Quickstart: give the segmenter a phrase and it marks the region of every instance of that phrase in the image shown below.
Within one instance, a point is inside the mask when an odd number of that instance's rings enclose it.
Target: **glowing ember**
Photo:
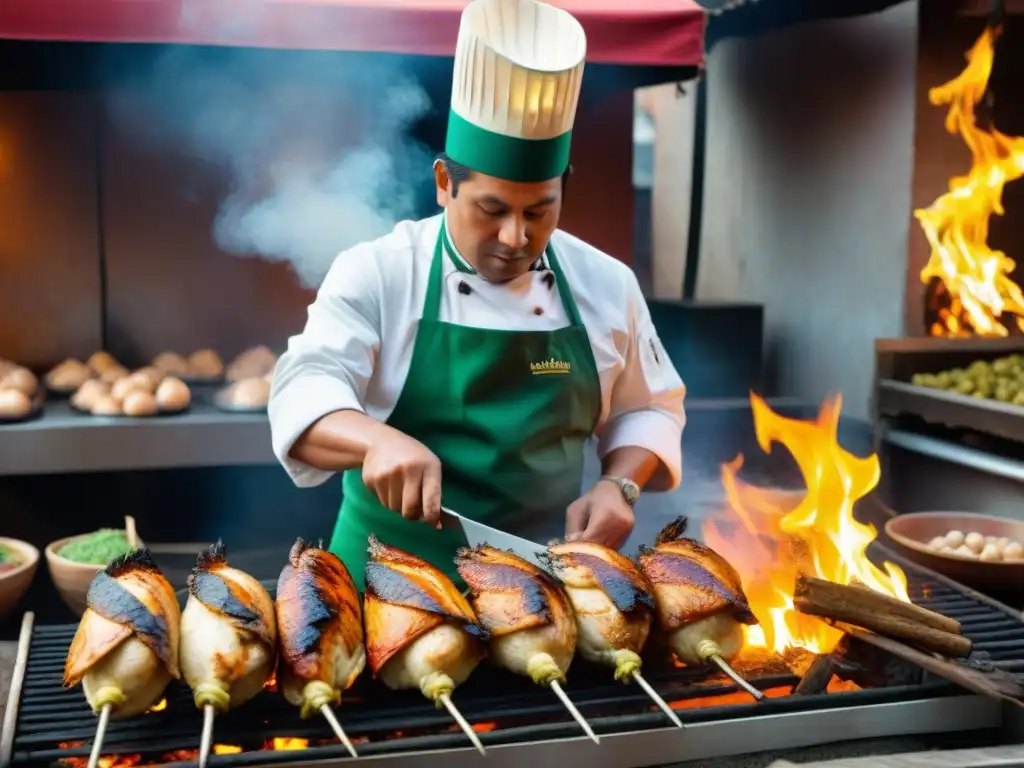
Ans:
[[[951,305],[940,313],[940,321],[928,330],[931,336],[1008,336],[1008,329],[999,319],[1004,315],[1012,316],[1019,328],[1024,329],[1024,294],[1011,277],[1016,263],[1004,254],[987,246],[991,214],[1003,215],[1002,196],[1004,185],[1024,175],[1024,138],[1008,137],[995,130],[984,130],[977,125],[975,109],[985,92],[993,66],[994,44],[998,31],[988,27],[967,54],[967,67],[956,79],[930,90],[929,99],[933,105],[949,104],[945,125],[950,133],[960,135],[972,154],[972,164],[967,176],[951,178],[948,192],[937,199],[930,208],[914,211],[932,248],[930,258],[920,276],[925,285],[936,279],[942,283]]]
[[[728,559],[740,574],[752,609],[762,625],[747,628],[747,647],[780,653],[797,646],[816,653],[829,652],[843,635],[817,619],[795,612],[792,599],[796,578],[801,572],[843,584],[859,583],[907,602],[906,577],[897,566],[886,562],[884,573],[869,561],[864,552],[877,535],[873,526],[859,523],[853,516],[854,504],[873,490],[880,479],[878,456],[854,457],[839,446],[837,433],[842,397],[836,396],[823,402],[816,421],[791,420],[774,413],[763,399],[750,395],[757,441],[766,454],[777,441],[792,454],[804,479],[806,492],[785,492],[748,485],[738,478],[743,456],[722,466],[722,479],[730,507],[706,521],[702,532],[706,543]]]
[[[152,706],[147,712],[152,713],[163,711],[167,708],[167,699],[161,699],[158,703]]]

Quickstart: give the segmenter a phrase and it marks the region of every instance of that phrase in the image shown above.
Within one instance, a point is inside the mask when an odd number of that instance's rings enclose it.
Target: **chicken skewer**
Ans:
[[[195,706],[203,712],[203,727],[200,745],[199,766],[205,768],[211,748],[215,715],[244,704],[261,691],[274,672],[277,636],[273,601],[261,584],[251,576],[228,565],[226,547],[219,541],[200,556],[188,579],[189,596],[181,618],[180,660],[182,673],[193,694]]]
[[[660,627],[667,633],[668,643],[678,659],[689,666],[714,663],[733,681],[760,702],[765,695],[737,674],[729,663],[742,649],[744,641],[743,625],[757,624],[757,620],[751,611],[738,574],[727,561],[714,551],[697,541],[684,537],[687,521],[684,516],[670,523],[658,534],[654,547],[642,546],[638,560],[640,568],[652,585]]]
[[[446,576],[428,562],[381,542],[371,533],[368,549],[370,556],[365,569],[366,588],[364,602],[367,650],[371,673],[392,690],[418,689],[439,708],[443,706],[482,755],[487,754],[478,736],[452,701],[451,693],[466,680],[484,657],[486,635],[469,603]]]
[[[676,726],[682,728],[683,724],[672,709],[641,675],[641,651],[648,637],[656,607],[650,583],[633,562],[615,550],[593,542],[577,541],[550,545],[544,559],[550,571],[562,582],[575,614],[578,630],[577,652],[590,662],[614,668],[614,679],[625,682],[635,681]]]
[[[63,679],[66,688],[81,684],[87,701],[100,718],[89,759],[89,768],[96,768],[109,722],[112,717],[129,717],[143,713],[159,702],[170,680],[180,678],[178,651],[180,611],[174,591],[155,564],[148,550],[137,549],[113,561],[92,580],[87,595],[87,608],[81,619],[67,655]]]
[[[536,683],[552,690],[591,740],[599,744],[598,737],[561,687],[575,652],[578,636],[577,624],[568,598],[561,586],[547,573],[514,554],[485,545],[461,549],[455,558],[458,571],[469,587],[472,604],[481,623],[490,636],[489,653],[494,662],[514,673],[528,676]]]
[[[358,592],[348,570],[336,555],[307,543],[300,538],[294,544],[278,580],[276,606],[280,651],[277,680],[280,690],[289,703],[300,708],[300,717],[308,718],[321,713],[354,759],[358,754],[336,718],[331,706],[339,704],[343,692],[351,686],[362,672],[366,663],[361,606]]]

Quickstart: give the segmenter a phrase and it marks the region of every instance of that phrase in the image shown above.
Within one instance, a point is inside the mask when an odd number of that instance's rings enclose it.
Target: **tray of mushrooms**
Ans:
[[[247,350],[234,359],[225,371],[225,377],[229,384],[214,394],[213,403],[216,407],[224,411],[242,413],[260,413],[266,411],[277,357],[268,347],[260,345]]]
[[[94,375],[82,382],[69,400],[72,410],[85,415],[102,416],[144,417],[180,414],[188,409],[192,401],[192,395],[189,386],[178,377],[168,375],[163,371],[152,365],[131,372],[107,353],[98,353],[89,359]]]
[[[26,368],[4,359],[0,359],[0,424],[25,421],[39,417],[43,411],[44,392],[35,375]]]

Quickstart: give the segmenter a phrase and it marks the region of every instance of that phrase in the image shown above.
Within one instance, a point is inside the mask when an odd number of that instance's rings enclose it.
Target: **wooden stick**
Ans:
[[[88,761],[88,768],[97,768],[99,761],[107,727],[112,713],[112,705],[108,703],[103,706],[100,715],[96,733]]]
[[[337,719],[333,711],[328,704],[324,704],[320,710],[338,739],[342,743],[353,758],[359,758],[356,750]]]
[[[831,653],[818,656],[792,691],[792,695],[796,696],[821,694],[826,691],[827,687],[835,673],[835,662]]]
[[[208,704],[203,707],[203,723],[198,760],[199,768],[206,768],[209,758],[212,745],[215,710],[212,705]]]
[[[599,739],[592,729],[588,722],[586,721],[573,703],[565,693],[558,681],[554,680],[548,684],[555,693],[572,716],[581,727],[589,738],[596,744],[600,744]]]
[[[676,714],[669,705],[650,685],[638,671],[632,674],[632,678],[655,703],[677,728],[684,728],[683,724]]]
[[[1024,696],[1024,687],[1014,676],[1000,670],[986,673],[947,659],[942,659],[914,648],[900,641],[835,621],[826,622],[845,632],[852,637],[876,647],[975,693],[997,699],[1011,702],[1023,708],[1024,704],[1020,699]]]
[[[905,619],[924,626],[962,636],[962,626],[959,621],[908,602],[902,601],[871,589],[859,582],[849,586],[801,574],[796,581],[795,596],[805,596],[810,600],[852,601],[859,605],[889,616]]]
[[[870,630],[878,634],[897,638],[929,651],[952,657],[966,657],[970,655],[973,643],[967,638],[889,611],[885,602],[877,599],[885,596],[867,589],[848,587],[817,579],[801,577],[797,581],[794,598],[794,607],[802,613],[843,622]]]
[[[134,518],[131,516],[125,516],[125,530],[127,543],[132,549],[136,549],[138,545],[138,540],[136,526]]]
[[[484,747],[481,741],[470,724],[464,717],[454,704],[451,699],[449,694],[445,693],[439,696],[439,700],[444,706],[481,755],[486,755]]]
[[[765,695],[738,674],[721,656],[716,655],[712,655],[708,658],[721,669],[724,674],[725,674],[742,689],[749,693],[759,702],[765,700]]]

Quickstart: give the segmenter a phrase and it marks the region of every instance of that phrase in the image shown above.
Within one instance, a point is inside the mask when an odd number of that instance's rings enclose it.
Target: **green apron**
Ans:
[[[442,221],[431,266],[422,315],[405,384],[387,424],[426,445],[442,461],[442,504],[465,516],[498,529],[514,531],[538,516],[560,515],[580,495],[585,442],[594,432],[601,408],[600,380],[587,332],[552,247],[545,252],[571,325],[552,331],[517,331],[480,329],[439,321],[445,254],[461,270],[466,271],[448,241]],[[459,533],[409,521],[383,506],[363,482],[361,468],[344,472],[342,503],[329,548],[341,558],[362,591],[369,535],[431,562],[461,586],[453,561],[457,549],[467,543]]]

